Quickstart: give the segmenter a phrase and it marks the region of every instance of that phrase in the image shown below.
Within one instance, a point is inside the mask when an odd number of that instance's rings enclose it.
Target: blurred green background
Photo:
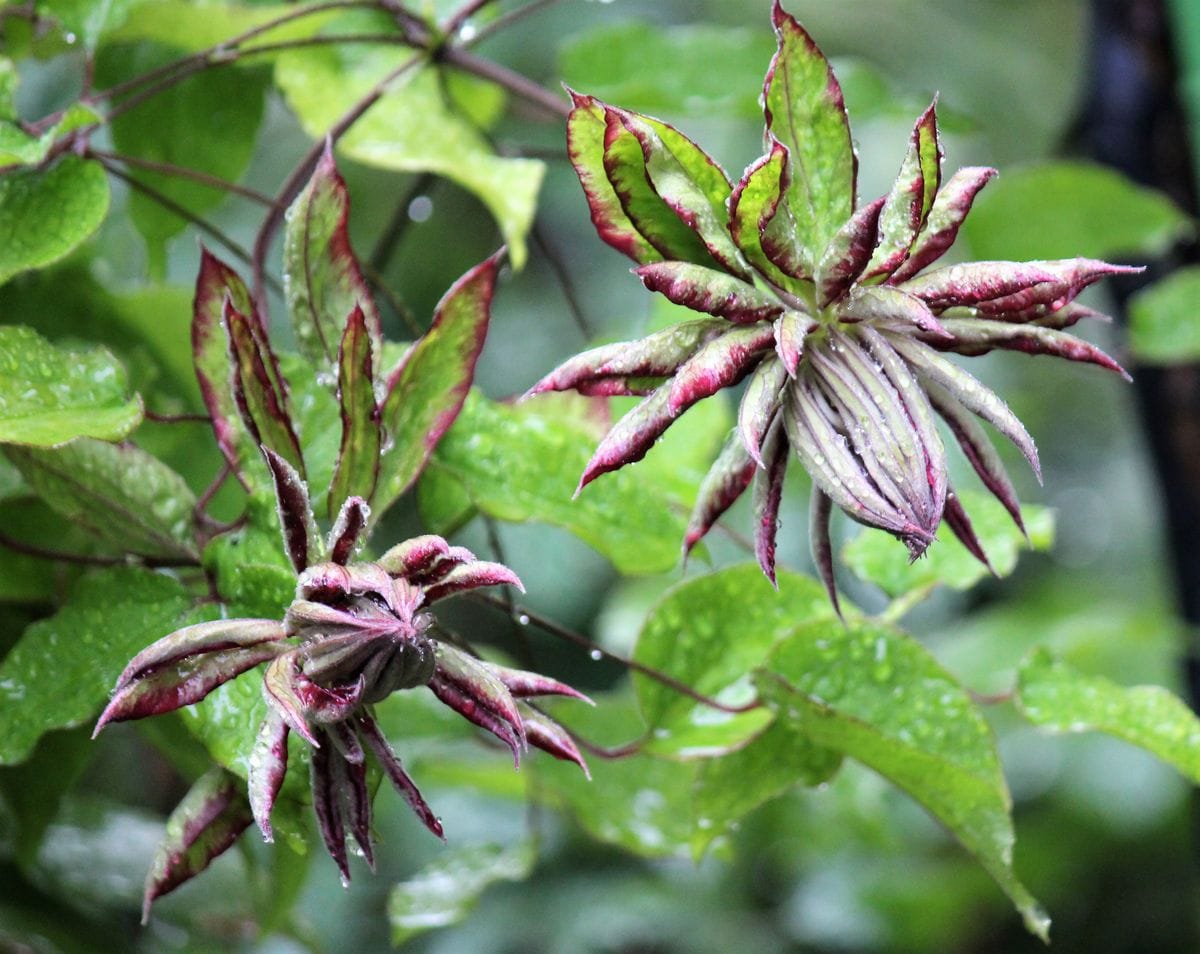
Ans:
[[[684,855],[644,860],[596,841],[569,817],[496,791],[483,795],[437,769],[437,746],[409,752],[454,842],[521,842],[530,825],[538,836],[538,859],[528,879],[491,887],[465,922],[414,936],[405,950],[436,952],[1014,952],[1040,950],[993,882],[913,802],[869,772],[848,764],[829,785],[788,795],[754,813],[699,866]],[[324,857],[298,867],[292,896],[264,876],[278,859],[257,847],[222,858],[208,874],[161,902],[148,929],[135,928],[143,876],[166,813],[184,790],[178,776],[146,744],[140,731],[120,725],[90,746],[82,729],[51,736],[25,766],[0,770],[0,927],[25,940],[12,951],[368,951],[389,949],[388,892],[443,851],[391,796],[377,799],[381,869],[344,891]],[[1174,613],[1157,486],[1136,416],[1133,388],[1095,368],[1005,354],[975,364],[1034,434],[1043,457],[1044,487],[1007,454],[1023,500],[1055,509],[1058,539],[1051,553],[1025,555],[1015,576],[962,594],[939,594],[905,621],[967,685],[984,693],[1010,688],[1014,664],[1036,642],[1124,683],[1153,682],[1179,689],[1184,630]],[[1089,32],[1083,0],[793,0],[786,6],[815,36],[842,75],[861,162],[860,192],[868,198],[887,191],[915,117],[936,92],[945,124],[946,167],[996,165],[1004,177],[1062,150],[1082,99]],[[1014,800],[1017,872],[1053,916],[1054,949],[1060,952],[1193,952],[1200,949],[1197,846],[1189,785],[1149,756],[1107,738],[1039,736],[1002,705],[990,707]],[[761,152],[757,94],[773,46],[767,0],[562,0],[483,44],[478,51],[556,90],[560,82],[674,122],[735,175]],[[562,124],[517,102],[493,133],[499,151],[537,155],[548,162],[528,265],[502,282],[477,382],[493,398],[516,394],[586,342],[567,296],[576,298],[591,340],[634,336],[648,326],[656,306],[620,256],[597,239],[562,147]],[[477,199],[445,180],[389,173],[345,161],[356,246],[364,256],[396,222],[404,232],[381,270],[422,321],[451,281],[498,246],[498,232]],[[503,555],[527,584],[529,606],[626,652],[651,601],[682,575],[621,580],[604,559],[567,533],[537,526],[500,526]],[[120,206],[129,196],[116,185],[117,212],[69,267],[87,268],[110,289],[143,289],[155,262]],[[32,276],[0,291],[1,320],[86,336],[92,303],[59,300],[52,277]],[[271,94],[245,183],[270,194],[309,142],[277,94]],[[21,62],[20,110],[40,117],[77,91],[80,57],[69,53]],[[62,786],[52,766],[90,751],[29,864],[3,825],[16,800],[35,805]],[[592,692],[625,684],[621,671],[531,630],[530,648],[536,661]],[[167,243],[162,274],[179,292],[160,313],[164,328],[186,335],[188,291],[197,265],[196,234],[190,229]],[[808,568],[804,487],[785,497],[780,560],[796,569]],[[253,241],[259,209],[228,199],[210,217],[244,245]],[[1046,254],[1020,223],[1004,236],[1003,258],[1075,254],[1073,247]],[[34,598],[3,605],[1,651],[40,608]],[[295,900],[295,928],[259,936],[254,919]],[[1124,361],[1128,358],[1120,327],[1096,326],[1083,332]],[[381,540],[415,532],[421,520],[412,504],[389,519]],[[745,558],[736,543],[714,534],[710,548],[715,566]],[[487,529],[477,520],[458,535],[465,545],[490,552]],[[134,383],[155,403],[154,370],[133,364]],[[496,616],[464,608],[463,625],[494,628]],[[868,610],[883,605],[878,593],[846,583]],[[725,520],[734,529],[749,526],[748,508],[737,507]],[[177,437],[162,430],[147,437],[163,453]],[[957,256],[990,239],[969,232]],[[834,529],[848,539],[858,530],[842,520]],[[1102,289],[1089,300],[1102,311],[1109,305]],[[593,758],[596,777],[611,766]]]

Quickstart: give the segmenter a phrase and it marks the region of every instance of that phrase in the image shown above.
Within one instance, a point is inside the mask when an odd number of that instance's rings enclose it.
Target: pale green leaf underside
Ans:
[[[1024,716],[1035,725],[1057,732],[1101,732],[1139,746],[1177,769],[1194,783],[1200,784],[1200,721],[1184,702],[1165,688],[1149,685],[1125,687],[1103,677],[1084,674],[1055,659],[1046,650],[1038,649],[1026,658],[1019,669],[1017,703]]]
[[[424,69],[402,78],[337,144],[341,153],[366,164],[397,171],[434,173],[449,179],[476,195],[493,214],[509,247],[513,266],[520,269],[526,258],[525,238],[531,225],[545,165],[538,160],[498,157],[472,123],[458,111],[448,106],[435,71]],[[276,80],[307,133],[315,137],[324,136],[332,124],[375,83],[410,55],[388,47],[351,50],[313,49],[288,53],[277,58]],[[491,90],[484,84],[481,94],[486,100]]]
[[[1140,362],[1158,364],[1181,364],[1200,360],[1200,265],[1180,269],[1162,280],[1138,292],[1129,301],[1129,344]]]
[[[97,348],[86,351],[69,350],[53,344],[31,330],[20,326],[0,327],[0,442],[49,447],[83,436],[118,441],[142,421],[141,398],[128,396],[126,371],[106,349]]]

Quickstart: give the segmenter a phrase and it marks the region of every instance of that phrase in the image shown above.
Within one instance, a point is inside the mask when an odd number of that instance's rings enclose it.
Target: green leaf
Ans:
[[[1158,282],[1137,292],[1129,301],[1129,346],[1139,361],[1154,364],[1172,364],[1200,361],[1200,313],[1195,305],[1200,299],[1200,265],[1179,269]]]
[[[696,859],[701,858],[713,840],[734,828],[741,818],[757,807],[799,785],[812,786],[820,784],[831,778],[841,764],[841,754],[816,744],[785,720],[778,720],[739,750],[703,762],[698,771],[693,792],[692,852]]]
[[[532,763],[537,773],[535,793],[572,814],[581,826],[596,838],[649,858],[676,855],[686,852],[691,836],[691,788],[695,775],[695,764],[678,764],[641,755],[603,762],[589,782],[576,765],[544,758]],[[596,707],[554,706],[551,715],[574,733],[598,744],[619,745],[637,738],[645,731],[634,705],[627,697],[596,697]]]
[[[66,605],[54,616],[31,625],[0,665],[0,765],[21,762],[32,750],[38,738],[48,731],[80,725],[97,716],[118,676],[133,654],[182,625],[192,598],[177,580],[141,568],[123,567],[94,572],[79,581]]]
[[[293,422],[302,448],[311,500],[314,513],[320,513],[325,505],[325,491],[331,484],[340,449],[341,426],[339,405],[312,365],[297,353],[284,353],[279,358],[280,368],[289,385]]]
[[[0,232],[5,238],[0,245],[0,285],[22,271],[46,266],[65,256],[95,232],[107,213],[109,202],[108,180],[100,163],[67,156],[47,168],[23,169],[0,176]]]
[[[387,394],[382,406],[382,420],[392,446],[380,462],[375,519],[417,479],[441,439],[458,415],[474,378],[474,370],[486,337],[499,257],[493,256],[460,278],[437,305],[431,327],[405,355],[399,366],[388,375]]]
[[[369,165],[397,171],[434,173],[449,179],[476,195],[495,217],[518,270],[526,260],[525,238],[531,226],[544,167],[539,160],[498,157],[476,127],[480,117],[464,117],[464,105],[477,98],[495,98],[491,85],[450,73],[444,75],[452,102],[449,106],[437,69],[421,69],[405,77],[363,116],[337,144],[343,154]],[[291,51],[278,57],[275,80],[306,131],[315,138],[324,136],[341,115],[385,76],[413,54],[390,47],[358,44]]]
[[[10,164],[35,165],[43,161],[57,141],[71,132],[84,126],[99,123],[102,117],[94,108],[79,102],[69,105],[52,126],[38,136],[27,134],[16,122],[0,119],[0,167]]]
[[[329,491],[327,508],[330,519],[335,519],[344,501],[353,495],[369,502],[376,487],[383,434],[374,387],[375,359],[366,321],[362,309],[356,306],[349,317],[339,350],[338,393],[341,409],[342,439],[334,474]]]
[[[54,449],[8,447],[6,453],[33,490],[54,510],[119,551],[153,557],[194,559],[197,555],[192,530],[192,519],[196,498],[182,478],[167,465],[133,445],[115,445],[88,438],[80,438]]]
[[[511,522],[539,521],[566,529],[594,547],[626,574],[662,572],[677,564],[686,523],[685,512],[691,501],[679,501],[677,485],[654,468],[635,466],[605,476],[573,500],[574,490],[598,439],[594,424],[578,415],[579,403],[552,398],[531,400],[515,407],[498,404],[474,394],[468,396],[459,418],[443,438],[427,470],[426,479],[437,479],[443,473],[458,482],[481,512]]]
[[[1026,658],[1019,667],[1016,703],[1023,716],[1035,725],[1058,733],[1102,732],[1141,747],[1178,770],[1194,783],[1200,784],[1200,720],[1182,700],[1164,688],[1157,686],[1122,686],[1104,677],[1087,675],[1053,658],[1049,651],[1038,648]]]
[[[203,561],[205,568],[214,578],[217,590],[224,601],[239,606],[239,616],[274,619],[280,619],[295,595],[296,575],[285,555],[273,498],[255,497],[249,503],[247,523],[241,529],[215,537],[204,550]]]
[[[963,227],[975,258],[1005,260],[1052,259],[1082,256],[1108,260],[1124,256],[1155,257],[1163,254],[1176,242],[1195,233],[1191,220],[1162,193],[1137,185],[1116,171],[1087,163],[1060,161],[1042,163],[1004,173],[979,195]]]
[[[791,177],[786,196],[798,232],[797,239],[810,267],[843,222],[854,212],[856,161],[841,89],[824,55],[801,25],[776,3],[774,17],[779,46],[765,83],[763,102],[769,132],[789,150]]]
[[[559,71],[566,84],[612,103],[652,114],[757,118],[759,114],[758,96],[764,65],[770,60],[773,44],[762,30],[701,24],[665,27],[643,22],[599,26],[568,38],[559,52]],[[652,63],[670,67],[650,72],[645,66]]]
[[[484,891],[495,882],[525,880],[532,870],[536,855],[532,843],[525,842],[508,847],[492,844],[467,845],[446,851],[411,878],[396,885],[389,894],[387,910],[393,945],[398,945],[426,931],[459,922],[469,914]]]
[[[10,845],[16,862],[26,868],[34,859],[46,829],[54,820],[65,795],[71,788],[98,748],[91,744],[88,728],[80,728],[74,731],[55,732],[44,735],[31,756],[20,765],[0,769],[0,802],[12,811],[13,827],[6,826],[6,845]]]
[[[938,529],[936,542],[920,560],[909,563],[902,550],[897,550],[894,537],[872,529],[860,532],[843,548],[842,561],[861,579],[874,583],[893,598],[940,584],[962,592],[969,589],[990,573],[972,556],[944,523]],[[997,574],[1005,577],[1015,570],[1020,551],[1030,544],[1037,551],[1050,550],[1054,537],[1054,515],[1051,509],[1033,506],[1022,509],[1029,536],[1029,544],[1001,504],[991,496],[975,492],[959,493],[980,542]]]
[[[78,568],[71,568],[57,561],[5,550],[2,561],[3,571],[0,575],[0,602],[53,604],[60,598],[65,582],[78,577]],[[28,488],[23,488],[23,492],[12,499],[0,501],[0,525],[6,538],[35,546],[47,546],[47,541],[53,540],[53,547],[64,552],[86,551],[88,540],[79,541],[71,528],[42,502],[30,497]],[[6,470],[8,462],[0,456]]]
[[[704,694],[729,704],[743,704],[754,698],[748,675],[761,665],[776,642],[802,622],[833,617],[833,610],[822,586],[810,578],[782,570],[778,576],[779,592],[765,579],[756,564],[745,563],[685,581],[669,590],[646,617],[633,657],[640,664],[658,670]],[[763,730],[770,721],[770,713],[762,708],[739,714],[725,713],[697,702],[651,678],[635,672],[633,682],[643,716],[652,734],[648,751],[682,758],[718,754],[736,747]]]
[[[103,34],[110,32],[125,21],[134,0],[40,0],[37,4],[38,12],[57,20],[64,33],[75,39],[68,39],[69,44],[80,40],[88,51],[93,50]]]
[[[964,689],[913,638],[878,624],[847,625],[835,620],[799,626],[776,650],[756,679],[760,690],[782,719],[816,743],[856,759],[899,786],[937,818],[970,851],[1015,903],[1029,930],[1046,940],[1049,922],[1012,870],[1013,837],[1009,797],[990,729]]]
[[[118,116],[110,125],[117,152],[144,160],[182,167],[235,182],[249,165],[262,116],[269,75],[265,70],[211,69],[188,78]],[[146,243],[153,275],[165,272],[165,243],[187,227],[188,221],[150,196],[134,190],[129,197],[129,214]],[[176,49],[143,44],[104,47],[97,62],[97,75],[102,85],[111,85],[160,67],[179,58]],[[131,167],[131,176],[193,214],[201,214],[219,205],[226,198],[226,191],[198,183],[192,179]]]
[[[108,38],[112,43],[124,40],[151,40],[176,47],[185,52],[199,51],[218,44],[248,30],[261,28],[265,24],[297,12],[296,5],[283,3],[267,4],[210,0],[198,4],[195,0],[145,0],[138,3],[135,16],[129,18]],[[338,11],[318,11],[265,30],[254,38],[254,45],[306,38],[315,34],[336,15]]]
[[[348,228],[349,196],[345,182],[335,167],[332,153],[326,150],[306,187],[287,210],[284,244],[284,285],[290,316],[301,350],[320,372],[333,372],[338,367],[339,347],[349,318],[356,306],[362,309],[371,350],[378,362],[382,347],[382,334],[378,312],[350,243]]]
[[[104,348],[79,351],[58,347],[26,327],[0,326],[0,442],[49,447],[83,436],[118,441],[142,422],[142,404],[139,396],[129,397],[125,368]]]

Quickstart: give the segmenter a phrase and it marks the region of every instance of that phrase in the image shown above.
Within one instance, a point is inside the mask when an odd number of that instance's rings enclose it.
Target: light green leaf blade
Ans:
[[[1107,259],[1126,257],[1158,257],[1177,241],[1195,233],[1191,221],[1163,194],[1136,184],[1113,170],[1082,162],[1055,161],[1004,172],[976,200],[963,228],[975,258],[1005,260],[1052,259],[1080,256]]]
[[[1102,732],[1141,747],[1178,770],[1196,784],[1200,784],[1200,720],[1182,700],[1163,687],[1148,685],[1126,687],[1100,676],[1087,675],[1056,659],[1046,649],[1036,649],[1024,660],[1019,668],[1016,702],[1019,710],[1034,725],[1059,733]]]
[[[1200,270],[1199,265],[1179,269],[1167,277],[1136,293],[1129,301],[1129,345],[1139,361],[1152,364],[1172,364],[1200,361]]]
[[[72,156],[67,156],[47,168],[17,170],[0,177],[0,234],[6,238],[0,244],[0,285],[22,271],[46,266],[65,256],[94,233],[107,213],[110,195],[107,177],[99,163]]]
[[[941,584],[963,592],[990,574],[987,569],[972,556],[944,523],[938,528],[936,541],[919,560],[909,563],[902,548],[898,549],[895,538],[880,531],[866,530],[860,532],[843,548],[842,561],[861,579],[874,583],[893,598]],[[1000,577],[1013,573],[1021,551],[1029,546],[1038,551],[1050,550],[1054,539],[1054,515],[1051,509],[1033,506],[1021,509],[1029,535],[1028,543],[1000,503],[988,494],[966,492],[959,495],[985,553]]]
[[[493,884],[504,881],[521,881],[528,877],[536,857],[534,846],[527,842],[507,847],[494,844],[465,845],[445,852],[411,878],[394,886],[388,897],[387,911],[393,945],[398,945],[426,931],[459,922],[469,914],[485,890]]]
[[[144,556],[189,559],[197,556],[192,529],[193,509],[197,500],[181,476],[161,461],[133,445],[116,445],[88,438],[80,438],[54,449],[9,447],[4,451],[36,494],[55,511],[120,552],[139,554]]]
[[[0,764],[14,764],[24,759],[44,732],[80,725],[98,715],[119,675],[131,657],[146,646],[180,626],[192,599],[178,580],[140,568],[124,567],[95,572],[79,581],[66,605],[55,616],[32,624],[0,665]]]
[[[990,729],[964,690],[917,641],[895,630],[875,624],[846,625],[835,620],[801,626],[777,648],[758,677],[759,689],[781,718],[816,743],[860,761],[907,792],[953,833],[1012,899],[1030,931],[1045,939],[1050,922],[1013,872],[1011,804]]]
[[[531,226],[544,167],[539,160],[498,157],[475,126],[487,119],[485,114],[467,118],[465,104],[476,98],[494,101],[495,91],[490,85],[448,73],[446,81],[457,108],[449,106],[435,70],[423,69],[403,77],[338,143],[340,152],[362,163],[395,171],[430,172],[447,178],[476,195],[492,213],[510,250],[513,266],[521,269],[526,258],[526,236]],[[321,138],[341,115],[376,83],[411,55],[389,46],[361,46],[289,51],[276,60],[276,82],[307,133]]]
[[[691,579],[672,588],[648,614],[633,655],[636,662],[664,673],[698,691],[732,705],[749,702],[754,696],[748,675],[762,664],[774,645],[798,624],[811,620],[833,618],[833,610],[822,586],[808,577],[786,571],[778,573],[779,591],[775,591],[755,564],[745,563]],[[633,682],[643,716],[651,731],[650,751],[680,757],[718,754],[742,744],[764,729],[771,718],[764,708],[739,714],[725,713],[697,702],[648,677],[634,673]]]
[[[58,347],[28,328],[17,326],[0,327],[0,442],[49,447],[83,436],[117,441],[135,428],[143,418],[140,396],[129,397],[126,371],[110,352],[101,348],[79,351]]]
[[[127,17],[134,0],[40,0],[37,4],[39,12],[57,21],[64,33],[73,38],[67,42],[81,41],[86,49],[93,50],[103,35],[118,27]]]
[[[106,39],[112,42],[124,40],[152,40],[189,52],[199,51],[226,41],[239,34],[285,17],[287,21],[279,26],[265,30],[254,38],[253,45],[300,39],[314,35],[339,12],[335,10],[314,11],[295,18],[298,6],[291,4],[253,4],[215,0],[199,3],[194,0],[144,0],[137,4],[135,16],[130,17]]]
[[[604,476],[572,499],[578,480],[600,437],[596,423],[583,415],[593,403],[553,397],[533,399],[516,406],[502,405],[472,393],[431,459],[423,480],[437,480],[444,474],[456,481],[482,513],[511,522],[537,521],[566,529],[602,553],[624,574],[663,572],[677,564],[689,509],[701,476],[677,471],[681,459],[660,444],[655,453],[666,453],[668,459],[656,464],[652,459]],[[694,421],[703,427],[699,435],[680,428],[689,419],[686,414],[664,440],[683,439],[684,456],[705,443],[712,421],[698,415]],[[728,426],[717,425],[722,436]]]
[[[837,770],[841,763],[840,753],[816,744],[785,720],[778,720],[738,751],[704,761],[698,769],[693,794],[693,810],[692,851],[695,858],[701,858],[714,839],[732,830],[741,818],[757,807],[799,785],[813,786],[827,781]]]

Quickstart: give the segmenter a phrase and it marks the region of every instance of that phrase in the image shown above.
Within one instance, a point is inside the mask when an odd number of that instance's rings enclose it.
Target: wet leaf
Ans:
[[[55,446],[80,436],[116,440],[126,436],[142,419],[141,398],[128,395],[127,375],[122,365],[106,349],[72,350],[56,346],[26,327],[0,327],[0,443],[14,443],[45,447]]]
[[[1113,170],[1086,163],[1057,160],[1006,171],[979,196],[963,227],[974,257],[990,259],[1051,259],[1079,256],[1107,259],[1125,256],[1155,257],[1164,253],[1177,241],[1194,233],[1190,219],[1163,194],[1138,185]]]
[[[1195,305],[1200,299],[1200,266],[1181,269],[1135,294],[1128,303],[1130,346],[1139,361],[1150,364],[1178,364],[1200,361],[1200,313]]]
[[[377,362],[382,352],[382,333],[378,312],[350,243],[348,229],[349,193],[329,150],[325,151],[306,187],[287,210],[284,243],[284,283],[289,312],[300,349],[320,372],[331,373],[338,369],[340,348],[348,322],[356,307],[362,311],[368,351]]]
[[[433,173],[447,178],[476,195],[493,214],[510,250],[515,269],[523,266],[526,256],[525,237],[531,225],[544,167],[539,160],[498,157],[474,124],[446,103],[437,69],[414,70],[363,116],[337,144],[341,153],[365,164],[396,171]],[[275,79],[306,131],[313,137],[324,136],[329,128],[378,81],[412,55],[393,46],[358,44],[291,51],[277,58]],[[489,122],[500,106],[495,86],[447,71],[441,76],[455,101],[490,104],[481,118],[478,108],[466,112]]]
[[[144,569],[126,567],[94,572],[79,581],[65,606],[56,614],[29,627],[0,665],[0,765],[21,762],[44,732],[89,723],[103,707],[119,674],[134,654],[184,623],[191,599],[179,581]]]
[[[860,578],[876,584],[893,598],[938,584],[962,591],[968,590],[988,575],[988,570],[943,526],[938,529],[936,541],[920,559],[910,564],[897,558],[895,543],[890,536],[868,529],[861,532],[844,547],[841,561]],[[1032,506],[1023,509],[1029,542],[1000,503],[989,496],[975,492],[959,493],[963,506],[970,518],[983,549],[998,575],[1007,576],[1015,569],[1020,552],[1028,547],[1042,552],[1051,548],[1054,538],[1054,513],[1046,508]]]
[[[689,478],[641,468],[625,469],[601,479],[574,500],[572,496],[598,437],[593,425],[568,411],[570,404],[551,397],[510,407],[470,395],[457,422],[447,433],[431,462],[428,479],[437,480],[443,472],[455,480],[483,513],[512,522],[539,521],[566,529],[600,551],[624,573],[660,572],[676,565],[686,526],[686,504],[673,491]]]
[[[272,519],[273,501],[257,499],[251,503],[249,523],[239,530],[216,537],[205,549],[203,556],[204,567],[215,577],[217,590],[225,601],[239,605],[245,617],[280,619],[295,595],[296,574],[284,553],[280,532]]]
[[[388,506],[416,480],[437,445],[457,417],[473,380],[475,367],[486,337],[500,253],[467,272],[449,289],[436,308],[432,326],[406,354],[401,364],[388,375],[387,394],[382,406],[382,421],[392,445],[381,461],[374,517],[378,518]]]
[[[124,552],[168,558],[194,558],[197,554],[191,522],[196,498],[180,475],[153,456],[132,445],[116,445],[88,438],[80,438],[53,449],[8,447],[5,453],[37,495],[56,511],[97,538]]]
[[[835,621],[801,625],[775,649],[757,678],[758,687],[782,719],[816,743],[860,761],[907,792],[955,835],[1011,898],[1031,931],[1046,940],[1049,920],[1012,871],[1013,834],[1008,793],[990,729],[962,687],[916,641],[895,630],[873,624],[846,625]]]
[[[337,463],[329,492],[327,509],[329,518],[334,520],[345,501],[354,495],[369,502],[376,487],[383,434],[374,386],[375,371],[373,349],[363,311],[356,305],[347,322],[339,351],[338,394],[341,407],[342,437]]]
[[[747,676],[761,664],[776,642],[805,620],[833,618],[833,611],[821,586],[810,578],[780,570],[777,593],[756,564],[746,563],[682,582],[671,589],[649,613],[638,639],[633,659],[724,703],[734,705],[751,701],[755,696]],[[635,672],[633,682],[642,714],[651,733],[650,751],[682,758],[716,754],[736,747],[762,730],[770,720],[769,712],[762,708],[739,714],[726,713],[697,702],[658,682]]]
[[[91,236],[100,225],[108,210],[110,197],[108,181],[101,164],[67,155],[49,167],[14,171],[0,177],[0,234],[6,237],[0,248],[0,285],[14,275],[29,269],[44,267],[62,258]]]
[[[493,884],[504,881],[522,881],[529,877],[537,854],[532,843],[525,842],[507,847],[494,844],[468,845],[446,851],[407,880],[394,886],[389,894],[387,911],[393,944],[398,945],[426,931],[457,923],[469,914],[482,894]]]
[[[1194,783],[1200,784],[1200,720],[1182,700],[1165,688],[1148,685],[1125,687],[1103,677],[1085,674],[1056,659],[1045,649],[1037,649],[1024,660],[1019,669],[1016,702],[1019,711],[1034,725],[1058,733],[1101,732],[1139,746],[1177,769]]]

